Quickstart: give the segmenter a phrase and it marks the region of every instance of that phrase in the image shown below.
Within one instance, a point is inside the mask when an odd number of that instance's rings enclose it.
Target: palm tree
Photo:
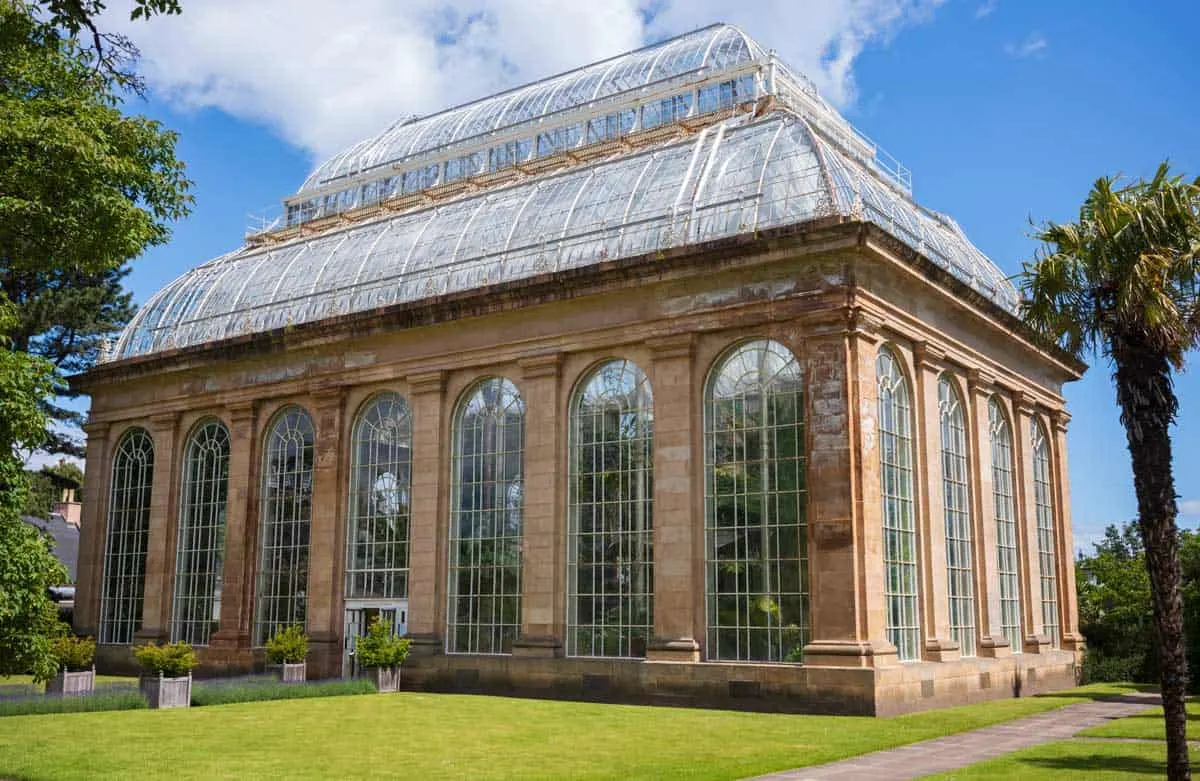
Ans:
[[[1033,264],[1026,264],[1020,278],[1025,295],[1023,318],[1034,329],[1078,357],[1099,353],[1112,363],[1118,403],[1132,461],[1139,520],[1153,596],[1153,614],[1161,652],[1161,680],[1168,744],[1168,772],[1171,779],[1190,779],[1186,738],[1185,696],[1187,681],[1175,486],[1173,476],[1170,430],[1179,404],[1173,388],[1173,373],[1184,368],[1186,353],[1200,341],[1200,179],[1189,181],[1170,175],[1165,161],[1150,180],[1127,183],[1117,178],[1099,178],[1081,208],[1078,223],[1044,223],[1034,234],[1043,244]]]

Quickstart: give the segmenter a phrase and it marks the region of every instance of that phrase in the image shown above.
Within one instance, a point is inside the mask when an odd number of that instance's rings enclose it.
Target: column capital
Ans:
[[[441,394],[445,390],[447,374],[444,370],[433,371],[408,375],[406,379],[411,393],[416,395],[434,393]]]
[[[1012,391],[1011,397],[1013,407],[1017,414],[1031,417],[1035,416],[1037,412],[1035,400],[1030,395],[1025,392],[1020,390]]]
[[[675,358],[690,358],[694,351],[695,339],[694,334],[689,332],[681,334],[674,334],[660,337],[656,337],[646,340],[645,344],[651,351],[653,359],[657,361]]]
[[[348,386],[340,383],[335,384],[325,384],[313,387],[310,392],[316,404],[320,406],[339,405],[343,402],[347,394]]]
[[[883,340],[882,332],[885,321],[875,313],[869,311],[860,306],[847,307],[846,314],[847,332],[875,345],[880,344]]]
[[[253,400],[227,404],[226,411],[232,423],[247,422],[253,419],[257,409],[257,403]]]
[[[107,422],[92,422],[90,421],[81,425],[81,429],[84,433],[87,441],[101,442],[107,439],[108,437],[111,424]]]
[[[989,394],[995,391],[996,387],[996,376],[988,371],[976,368],[972,368],[967,371],[967,379],[968,389],[974,393]]]
[[[149,418],[151,426],[156,430],[173,429],[177,424],[180,417],[180,413],[172,411],[173,412],[163,412],[154,414]]]
[[[1069,423],[1071,419],[1071,415],[1064,410],[1055,410],[1050,413],[1050,418],[1053,429],[1057,433],[1066,433]]]
[[[912,350],[914,363],[917,368],[927,368],[935,370],[942,368],[937,364],[946,358],[946,352],[938,346],[923,340],[912,342]]]
[[[560,351],[554,353],[530,356],[517,360],[524,379],[558,377],[563,361],[563,355]]]

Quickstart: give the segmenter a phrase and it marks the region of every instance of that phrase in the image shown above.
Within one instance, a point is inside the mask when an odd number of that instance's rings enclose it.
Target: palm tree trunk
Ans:
[[[1161,684],[1168,752],[1168,778],[1174,781],[1191,778],[1186,737],[1187,717],[1185,707],[1187,676],[1178,535],[1176,524],[1177,506],[1173,479],[1170,430],[1177,408],[1169,361],[1162,352],[1149,347],[1139,334],[1124,334],[1125,338],[1112,340],[1118,401],[1131,455],[1140,526],[1144,543],[1153,604],[1153,614],[1161,655]]]

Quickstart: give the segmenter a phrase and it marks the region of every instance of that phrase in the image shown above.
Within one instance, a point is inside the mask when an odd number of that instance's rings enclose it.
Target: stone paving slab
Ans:
[[[1036,745],[1070,738],[1080,731],[1120,718],[1135,715],[1161,702],[1156,694],[1130,694],[1108,699],[1076,704],[997,725],[872,753],[829,764],[779,772],[759,777],[756,781],[814,781],[828,779],[839,781],[877,781],[883,779],[912,779],[957,769]]]

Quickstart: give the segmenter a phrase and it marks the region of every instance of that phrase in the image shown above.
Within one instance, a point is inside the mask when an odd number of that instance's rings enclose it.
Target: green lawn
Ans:
[[[740,778],[777,770],[825,762],[983,726],[1123,690],[1113,686],[1092,686],[1053,696],[1004,700],[889,719],[802,716],[415,693],[250,703],[158,712],[138,711],[10,717],[0,722],[0,777],[43,778],[148,777],[199,778],[225,777],[314,778],[404,775],[420,778]]]
[[[1165,727],[1162,707],[1157,707],[1138,715],[1115,720],[1107,724],[1089,729],[1081,733],[1082,736],[1108,738],[1127,738],[1165,741]],[[1200,739],[1200,702],[1188,702],[1188,732],[1189,740]]]
[[[1112,779],[1161,778],[1166,775],[1166,754],[1165,743],[1140,743],[1069,740],[1048,743],[948,773],[927,777],[931,780],[946,781],[955,780],[1052,778],[1056,781],[1104,781]]]

